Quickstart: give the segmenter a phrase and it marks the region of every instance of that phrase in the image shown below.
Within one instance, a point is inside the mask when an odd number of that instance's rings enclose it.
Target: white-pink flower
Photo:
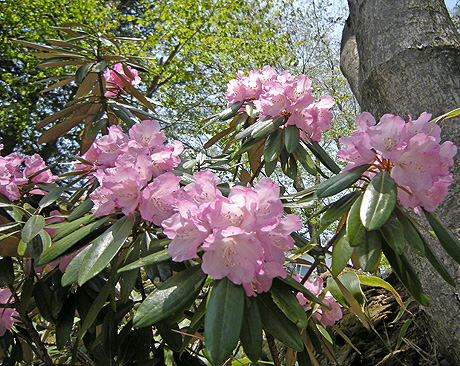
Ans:
[[[132,78],[126,74],[121,63],[118,63],[113,66],[113,69],[106,69],[103,74],[104,77],[107,83],[107,90],[104,96],[110,97],[117,96],[120,90],[124,88],[124,85],[117,74],[113,70],[114,70],[119,74],[125,79],[133,85],[137,85],[142,81],[138,75],[138,70],[134,69],[129,66],[126,66],[129,71],[131,72]]]
[[[0,308],[0,337],[4,335],[6,331],[12,328],[14,323],[19,321],[15,318],[19,318],[19,314],[12,308]],[[0,289],[0,304],[12,304],[13,300],[11,292],[9,289]]]

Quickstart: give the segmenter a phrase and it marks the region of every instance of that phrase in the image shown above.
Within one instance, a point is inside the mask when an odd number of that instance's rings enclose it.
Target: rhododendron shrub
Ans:
[[[286,125],[294,125],[298,128],[312,140],[318,142],[321,136],[321,131],[331,129],[330,123],[333,116],[329,109],[333,106],[334,102],[331,96],[325,96],[316,101],[312,95],[311,80],[305,75],[301,74],[296,78],[287,71],[276,74],[275,70],[269,66],[265,66],[262,70],[250,70],[247,77],[242,71],[238,71],[237,78],[229,82],[226,94],[229,105],[244,101],[252,101],[255,108],[260,118],[282,116],[286,116]]]
[[[400,117],[388,114],[384,115],[377,124],[372,115],[366,112],[356,117],[357,130],[348,137],[343,137],[339,140],[345,147],[337,153],[338,159],[348,163],[345,170],[364,164],[373,164],[373,169],[366,175],[371,178],[377,171],[388,171],[398,186],[398,197],[403,206],[407,208],[415,208],[417,212],[421,214],[421,207],[428,211],[433,211],[443,200],[447,193],[447,188],[452,181],[452,174],[449,170],[453,163],[453,158],[457,151],[457,147],[450,141],[446,141],[441,144],[441,129],[437,124],[430,122],[431,114],[423,112],[418,119],[414,120],[410,117],[407,123]]]
[[[290,234],[301,227],[300,218],[294,214],[283,217],[283,207],[279,198],[279,187],[265,177],[253,187],[233,186],[228,197],[224,197],[217,188],[220,179],[208,170],[194,173],[195,182],[173,193],[175,197],[175,209],[176,213],[162,223],[165,234],[172,240],[167,251],[176,262],[199,257],[197,251],[200,247],[204,252],[202,256],[202,268],[205,273],[216,279],[227,277],[235,284],[243,285],[248,296],[255,296],[257,292],[269,291],[273,277],[286,277],[286,272],[283,267],[285,251],[291,250],[295,243]]]

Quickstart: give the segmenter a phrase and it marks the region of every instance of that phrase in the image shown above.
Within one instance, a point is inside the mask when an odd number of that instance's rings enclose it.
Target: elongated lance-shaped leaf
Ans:
[[[261,318],[259,312],[255,298],[246,298],[243,320],[240,337],[243,348],[245,353],[253,363],[257,362],[261,356],[263,343],[262,324]]]
[[[272,117],[265,117],[267,118],[259,119],[249,126],[243,130],[238,132],[235,136],[235,139],[238,140],[251,136],[251,134],[255,129],[259,128],[266,123],[272,121]],[[246,119],[243,121],[246,122]]]
[[[242,102],[237,102],[233,104],[224,110],[220,112],[217,116],[219,120],[224,121],[229,119],[237,114],[239,110],[242,106],[244,102],[245,101],[240,101]]]
[[[397,207],[393,212],[396,216],[401,224],[404,230],[404,236],[406,241],[411,249],[417,254],[421,256],[425,256],[425,247],[420,235],[421,235],[415,227],[411,220],[407,217],[405,213]]]
[[[204,331],[206,349],[209,357],[214,364],[219,365],[226,361],[232,353],[236,346],[240,335],[243,318],[245,293],[242,286],[234,284],[227,278],[215,281],[207,300],[207,305],[204,325],[205,333]]]
[[[107,266],[117,253],[128,237],[131,233],[135,220],[134,215],[128,215],[130,216],[125,216],[114,224],[101,235],[93,244],[82,262],[78,277],[78,282],[80,286],[99,273]]]
[[[330,205],[326,212],[321,219],[321,225],[326,226],[342,217],[350,208],[358,197],[362,194],[358,191],[353,192],[348,194],[342,197],[338,200]]]
[[[350,245],[344,228],[343,227],[341,231],[340,231],[334,246],[332,254],[332,259],[331,272],[332,276],[337,277],[342,271],[350,260],[351,256],[353,252],[353,248]]]
[[[55,202],[61,195],[64,191],[63,188],[59,187],[55,187],[49,191],[40,201],[39,203],[39,207],[43,208],[48,206]]]
[[[337,165],[320,145],[315,141],[311,141],[310,143],[307,143],[307,146],[320,161],[332,172],[336,174],[340,172],[341,168]]]
[[[123,272],[128,271],[152,264],[162,262],[171,259],[171,257],[168,253],[168,249],[164,249],[164,250],[154,253],[135,261],[119,269],[118,272],[119,273]]]
[[[285,130],[285,143],[286,149],[290,154],[294,152],[297,148],[299,144],[300,138],[300,134],[299,129],[297,126],[293,125],[288,125]]]
[[[358,277],[362,285],[366,286],[379,287],[383,288],[392,293],[392,294],[399,305],[406,311],[407,311],[406,307],[403,302],[400,296],[397,292],[393,287],[392,285],[380,278],[375,276],[359,275],[358,276]]]
[[[22,242],[27,243],[31,240],[45,227],[46,223],[44,217],[40,215],[32,215],[27,221],[22,230],[21,234]]]
[[[196,297],[202,286],[206,276],[202,271],[200,266],[193,266],[171,277],[154,289],[144,301],[140,305],[134,317],[134,326],[140,327],[149,326],[160,320],[164,319],[175,312],[180,309]]]
[[[296,150],[294,151],[294,155],[308,173],[312,175],[316,176],[317,172],[317,168],[314,162],[310,156],[305,150],[301,144],[298,144]]]
[[[277,130],[268,136],[265,142],[264,155],[264,159],[266,162],[270,162],[278,158],[284,148],[284,144],[282,136],[283,136],[283,130]]]
[[[278,340],[287,346],[297,351],[302,351],[304,347],[302,339],[298,329],[295,324],[290,321],[276,305],[269,294],[264,293],[260,293],[256,299],[263,326],[268,332]]]
[[[278,279],[274,279],[270,291],[270,293],[274,302],[281,310],[286,316],[290,320],[300,328],[306,328],[308,323],[307,316],[305,311],[292,291],[290,287],[283,282],[279,281]]]
[[[336,194],[340,192],[349,187],[359,179],[362,175],[371,165],[366,164],[368,165],[364,165],[350,169],[334,176],[323,182],[318,186],[316,194],[320,198],[331,196]]]
[[[75,256],[68,265],[61,279],[61,285],[64,287],[70,285],[78,280],[78,273],[84,258],[89,250],[90,250],[91,246],[85,247],[82,251]]]
[[[368,185],[364,194],[360,210],[361,221],[367,230],[374,230],[379,228],[387,221],[395,207],[397,194],[396,189],[396,184],[388,172],[380,172],[376,174]]]
[[[361,202],[362,204],[363,195],[361,194],[358,198],[353,204],[350,210],[347,218],[346,227],[346,231],[348,239],[349,245],[352,247],[356,247],[362,244],[364,244],[366,239],[365,236],[366,231],[361,221],[360,212]]]
[[[380,262],[382,252],[381,247],[381,241],[380,236],[377,231],[370,231],[365,233],[364,243],[356,248],[356,258],[359,265],[363,270],[369,272],[375,268]]]
[[[94,204],[90,198],[87,198],[84,202],[77,206],[69,215],[67,219],[70,222],[80,218],[88,212],[90,211]]]
[[[54,233],[52,237],[53,241],[58,241],[63,238],[73,233],[78,229],[90,223],[95,220],[94,213],[86,216],[81,217],[71,222],[64,222],[55,224],[51,224],[47,225],[47,228],[54,228],[52,229],[58,228],[58,230]]]
[[[279,128],[283,123],[286,117],[282,116],[278,116],[271,119],[266,120],[256,124],[254,128],[251,132],[251,137],[254,138],[262,138],[267,136],[273,132],[279,129]]]
[[[445,250],[456,262],[460,264],[460,242],[450,231],[445,228],[435,215],[430,212],[423,210],[424,214],[430,225],[433,229],[440,243]]]
[[[429,300],[423,292],[422,286],[418,277],[415,271],[404,255],[400,255],[396,254],[392,248],[387,244],[382,237],[382,250],[396,275],[406,288],[415,300],[420,304],[424,306],[429,306]]]
[[[402,224],[393,213],[392,213],[388,219],[379,230],[382,234],[386,241],[393,249],[398,254],[402,254],[404,247],[406,239],[405,240],[404,229]]]

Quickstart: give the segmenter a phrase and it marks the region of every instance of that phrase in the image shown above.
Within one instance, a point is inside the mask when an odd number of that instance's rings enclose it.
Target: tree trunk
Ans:
[[[421,112],[426,111],[438,116],[460,106],[460,38],[450,18],[443,0],[400,0],[396,1],[368,0],[348,0],[350,14],[343,31],[341,57],[341,66],[363,111],[369,111],[378,119],[385,113],[395,114],[407,119],[407,114],[417,119]],[[452,288],[441,279],[425,259],[411,255],[411,261],[416,269],[432,305],[427,309],[431,334],[442,352],[452,365],[460,365],[460,286]],[[457,155],[453,169],[454,179],[448,195],[442,205],[437,209],[436,214],[453,233],[459,234],[460,224],[458,217],[460,194],[460,160]],[[443,139],[452,141],[460,147],[460,128],[456,128],[459,118],[442,121]],[[443,261],[446,267],[460,285],[460,267],[449,258],[437,243],[431,243],[434,251]]]

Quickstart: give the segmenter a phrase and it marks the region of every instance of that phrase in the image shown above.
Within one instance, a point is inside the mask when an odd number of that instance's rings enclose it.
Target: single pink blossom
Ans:
[[[7,330],[11,329],[14,323],[19,321],[15,318],[19,318],[19,315],[14,308],[0,308],[0,338],[5,334]],[[13,301],[11,291],[8,289],[0,289],[0,304],[11,304]]]
[[[160,126],[158,122],[153,120],[145,120],[140,123],[135,124],[129,131],[130,138],[140,143],[143,147],[150,148],[155,148],[163,145],[165,138],[164,132],[160,131]]]

